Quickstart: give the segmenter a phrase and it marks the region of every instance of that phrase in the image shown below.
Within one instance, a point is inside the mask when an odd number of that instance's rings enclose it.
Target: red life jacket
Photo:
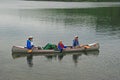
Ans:
[[[59,43],[59,45],[63,50],[64,46],[64,45]]]

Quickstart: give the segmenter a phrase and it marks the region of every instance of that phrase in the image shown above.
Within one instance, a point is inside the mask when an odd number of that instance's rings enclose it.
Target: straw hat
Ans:
[[[32,39],[33,39],[33,36],[30,36],[27,38]]]
[[[78,38],[78,36],[75,36],[75,38]]]

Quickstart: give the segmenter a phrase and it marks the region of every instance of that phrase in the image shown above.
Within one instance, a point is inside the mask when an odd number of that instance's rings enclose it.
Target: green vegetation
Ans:
[[[25,0],[28,1],[60,1],[73,2],[119,2],[120,0]]]

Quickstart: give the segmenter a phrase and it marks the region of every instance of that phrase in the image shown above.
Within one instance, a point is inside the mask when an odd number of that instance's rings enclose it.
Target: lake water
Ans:
[[[29,1],[31,2],[14,0],[12,1],[1,1],[0,6],[0,45],[0,80],[120,80],[120,3],[114,3],[110,2],[106,3],[79,2],[72,3],[68,2],[41,2]],[[70,54],[62,55],[50,55],[44,56],[46,55],[26,56],[18,56],[12,55],[11,49],[13,45],[25,46],[27,38],[31,34],[34,38],[34,44],[37,46],[43,46],[49,43],[47,42],[57,44],[61,39],[65,45],[72,45],[72,41],[75,35],[79,35],[79,42],[82,44],[92,43],[95,42],[99,42],[100,46],[100,50],[91,52],[83,53],[74,53],[75,55]],[[33,64],[28,64],[28,60],[33,62]]]

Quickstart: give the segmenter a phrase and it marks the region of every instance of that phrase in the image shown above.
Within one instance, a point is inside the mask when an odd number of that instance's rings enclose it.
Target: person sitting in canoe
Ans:
[[[32,49],[34,47],[33,42],[33,37],[31,36],[30,35],[27,41],[26,48],[28,49]]]
[[[58,44],[58,49],[61,53],[65,47],[66,48],[68,47],[64,46],[64,45],[60,39],[60,42]]]
[[[81,45],[83,44],[80,45],[79,43],[78,36],[75,36],[75,39],[73,41],[73,48],[79,48],[84,47],[86,49],[91,47],[88,45]]]
[[[75,36],[74,40],[73,41],[73,48],[79,47],[80,46],[78,38],[78,36]]]

